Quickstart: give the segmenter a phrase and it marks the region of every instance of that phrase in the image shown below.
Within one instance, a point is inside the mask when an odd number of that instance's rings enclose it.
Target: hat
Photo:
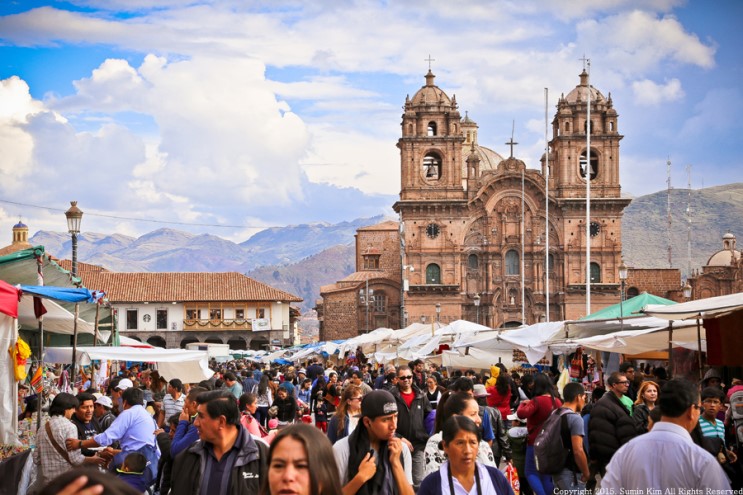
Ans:
[[[372,419],[381,416],[389,415],[398,412],[397,404],[393,395],[389,392],[385,390],[375,390],[368,393],[363,397],[361,404],[361,413],[362,417],[368,417]]]
[[[95,402],[95,404],[99,404],[109,409],[113,407],[112,399],[106,396],[100,396]]]
[[[129,388],[133,388],[133,383],[130,379],[126,378],[119,380],[119,382],[115,388],[121,390],[119,391],[123,391]]]
[[[305,368],[300,368],[297,373],[300,374],[305,374],[306,376],[307,372]]]
[[[507,418],[508,420],[513,421],[526,422],[526,419],[521,419],[523,418],[518,417],[516,413],[513,413],[507,416]]]
[[[483,397],[488,397],[490,394],[487,390],[485,385],[481,384],[475,384],[473,388],[473,391],[474,397],[478,398]]]

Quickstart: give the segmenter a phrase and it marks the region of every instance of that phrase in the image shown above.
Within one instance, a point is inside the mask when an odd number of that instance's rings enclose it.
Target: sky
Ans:
[[[82,0],[60,1],[4,0],[0,3],[0,241],[20,219],[33,233],[39,230],[66,231],[65,211],[73,199],[84,212],[81,231],[138,236],[163,227],[195,233],[211,233],[240,243],[265,227],[349,220],[381,214],[391,215],[400,187],[398,142],[403,103],[422,86],[430,63],[436,82],[479,126],[478,142],[506,156],[513,125],[516,156],[535,169],[544,150],[545,88],[549,88],[548,113],[551,122],[558,98],[578,85],[584,56],[590,59],[591,84],[612,100],[619,115],[621,181],[623,194],[637,196],[665,189],[670,158],[672,187],[697,188],[743,181],[743,167],[737,145],[743,130],[743,28],[743,2],[732,0],[535,0],[531,1],[365,0]]]

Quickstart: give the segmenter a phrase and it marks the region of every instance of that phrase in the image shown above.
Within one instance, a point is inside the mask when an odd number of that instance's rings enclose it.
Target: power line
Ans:
[[[261,229],[274,228],[283,226],[272,226],[228,225],[222,224],[200,223],[169,221],[153,219],[121,216],[97,213],[92,213],[86,210],[85,215],[90,216],[140,222],[175,225],[205,227],[228,228],[242,229],[246,228]],[[0,199],[0,203],[10,204],[24,207],[41,209],[56,212],[60,212],[64,213],[66,209],[31,204],[23,203]]]

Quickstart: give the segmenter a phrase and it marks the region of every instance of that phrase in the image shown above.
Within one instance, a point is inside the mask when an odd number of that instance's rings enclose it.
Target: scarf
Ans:
[[[359,424],[355,430],[348,436],[349,452],[349,458],[347,472],[348,480],[352,479],[358,472],[361,463],[370,450],[370,443],[367,430],[363,424]],[[388,442],[380,442],[380,447],[377,453],[377,468],[374,477],[361,486],[355,495],[372,495],[385,493],[384,488],[386,481],[386,474],[389,469],[389,460]],[[393,488],[393,493],[397,493],[396,488]]]

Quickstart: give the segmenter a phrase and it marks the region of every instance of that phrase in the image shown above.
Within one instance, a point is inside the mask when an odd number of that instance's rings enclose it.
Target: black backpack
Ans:
[[[557,474],[565,468],[568,460],[568,456],[572,451],[572,446],[565,447],[564,442],[564,432],[566,428],[566,415],[574,412],[568,408],[562,407],[553,411],[545,421],[535,440],[534,445],[535,466],[538,472],[542,474]]]

